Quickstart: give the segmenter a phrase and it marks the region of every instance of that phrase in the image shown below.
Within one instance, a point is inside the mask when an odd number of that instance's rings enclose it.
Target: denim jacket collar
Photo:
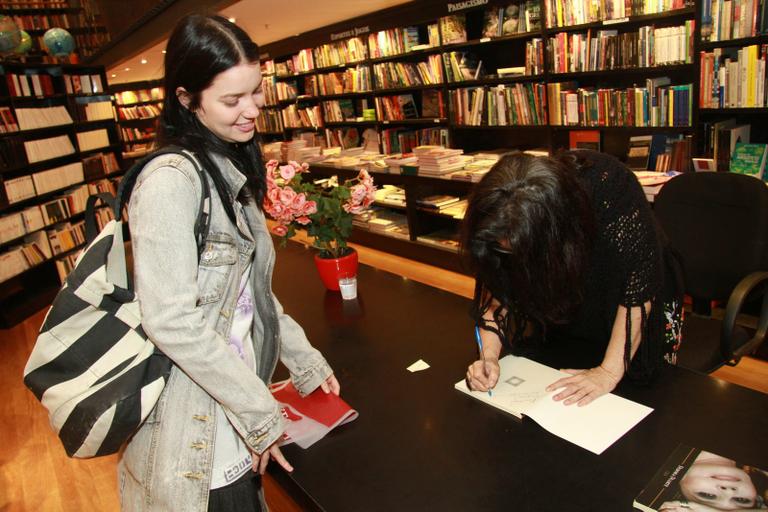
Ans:
[[[247,180],[244,174],[236,168],[234,164],[226,157],[217,153],[210,153],[213,163],[217,166],[234,197],[237,197]]]

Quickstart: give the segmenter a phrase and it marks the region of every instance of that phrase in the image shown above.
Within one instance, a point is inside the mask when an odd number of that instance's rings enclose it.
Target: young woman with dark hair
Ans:
[[[257,47],[243,30],[219,16],[190,15],[179,22],[168,41],[165,65],[165,99],[158,132],[159,144],[182,147],[183,154],[165,154],[149,161],[137,179],[129,205],[129,222],[133,245],[135,286],[146,334],[175,363],[158,403],[123,451],[118,470],[121,504],[124,510],[261,511],[264,504],[260,477],[271,457],[288,471],[292,469],[277,447],[286,421],[267,387],[279,358],[287,367],[296,388],[304,395],[320,387],[326,392],[339,393],[339,385],[323,356],[310,345],[301,327],[286,314],[270,289],[275,252],[261,207],[265,189],[265,173],[255,136],[255,120],[264,103]],[[200,256],[193,231],[202,196],[202,183],[191,159],[196,159],[211,185],[210,228]]]
[[[551,157],[537,157],[518,152],[503,156],[473,190],[463,225],[461,252],[477,278],[472,314],[480,327],[484,356],[468,367],[467,378],[471,388],[484,391],[495,386],[499,376],[498,360],[503,348],[564,370],[572,375],[551,384],[547,391],[561,389],[553,398],[583,405],[612,390],[626,373],[647,381],[662,361],[664,341],[663,287],[664,281],[661,238],[640,185],[633,174],[614,157],[590,151],[570,151]]]

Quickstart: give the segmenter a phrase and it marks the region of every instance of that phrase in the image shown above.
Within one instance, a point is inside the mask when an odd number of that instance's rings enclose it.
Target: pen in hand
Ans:
[[[483,372],[486,377],[488,376],[486,368],[485,357],[484,358],[483,345],[482,340],[480,334],[479,326],[475,325],[475,335],[476,341],[478,345],[481,360],[483,364]],[[492,392],[489,386],[488,395],[492,397]]]

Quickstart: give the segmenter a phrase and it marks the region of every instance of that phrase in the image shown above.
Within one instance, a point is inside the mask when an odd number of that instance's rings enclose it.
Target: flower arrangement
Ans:
[[[321,184],[303,180],[309,165],[291,161],[281,166],[277,160],[270,160],[266,165],[267,192],[264,201],[265,212],[278,223],[271,231],[284,239],[283,243],[294,235],[297,227],[306,227],[309,236],[314,239],[313,246],[320,250],[320,258],[339,258],[348,252],[347,241],[352,231],[352,215],[361,213],[373,203],[376,188],[370,175],[362,169],[356,177],[340,183],[335,175]]]

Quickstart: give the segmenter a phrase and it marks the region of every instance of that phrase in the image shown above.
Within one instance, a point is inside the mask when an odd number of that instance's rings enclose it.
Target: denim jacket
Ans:
[[[267,387],[279,358],[289,370],[293,383],[303,395],[312,391],[333,372],[321,354],[310,345],[301,327],[286,314],[270,289],[275,253],[262,211],[252,201],[244,206],[235,201],[236,225],[231,222],[211,181],[211,226],[200,260],[193,230],[202,194],[201,183],[193,165],[186,157],[169,153],[149,161],[137,180],[129,206],[129,222],[133,246],[135,286],[142,315],[142,325],[152,342],[174,362],[170,377],[154,410],[127,444],[118,467],[122,510],[149,511],[173,510],[206,511],[210,486],[216,419],[216,402],[221,405],[231,424],[252,450],[260,454],[283,434],[285,420]],[[251,369],[227,344],[239,292],[240,276],[253,255],[251,277],[254,305],[252,335],[254,359]],[[236,198],[246,179],[226,158],[212,156]]]

